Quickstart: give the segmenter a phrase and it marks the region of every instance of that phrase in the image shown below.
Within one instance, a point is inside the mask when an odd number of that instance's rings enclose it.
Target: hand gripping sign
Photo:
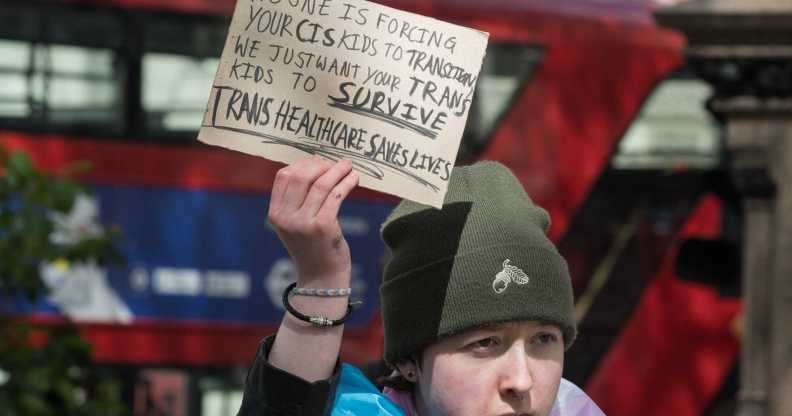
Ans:
[[[198,139],[203,142],[290,164],[312,153],[333,160],[350,159],[361,177],[360,185],[440,208],[468,115],[489,34],[360,0],[238,0]]]

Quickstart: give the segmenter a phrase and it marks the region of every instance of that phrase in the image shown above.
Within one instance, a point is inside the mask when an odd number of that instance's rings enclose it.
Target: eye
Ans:
[[[467,345],[467,349],[468,348],[476,352],[482,352],[490,350],[498,346],[501,342],[495,337],[486,337],[488,338],[483,338],[473,342]]]
[[[534,344],[545,345],[553,344],[559,341],[559,337],[555,334],[551,332],[542,332],[535,335],[532,340]]]

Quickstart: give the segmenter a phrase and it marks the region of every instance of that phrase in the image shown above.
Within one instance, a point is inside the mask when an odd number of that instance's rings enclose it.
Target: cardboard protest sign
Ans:
[[[488,34],[361,0],[238,0],[199,136],[200,141],[287,163],[317,154],[332,160],[350,159],[361,177],[361,185],[440,208],[467,118],[486,47]]]

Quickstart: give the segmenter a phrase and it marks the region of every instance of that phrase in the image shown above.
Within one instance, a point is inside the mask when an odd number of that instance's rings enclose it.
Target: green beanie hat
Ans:
[[[536,321],[558,325],[562,330],[566,348],[570,346],[576,335],[572,287],[566,262],[546,236],[550,221],[547,212],[533,204],[521,185],[507,167],[495,162],[480,162],[471,166],[455,168],[451,176],[443,210],[439,210],[406,200],[399,204],[382,226],[381,235],[393,255],[384,270],[380,289],[385,337],[384,359],[391,364],[422,350],[436,340],[479,326],[516,321]]]

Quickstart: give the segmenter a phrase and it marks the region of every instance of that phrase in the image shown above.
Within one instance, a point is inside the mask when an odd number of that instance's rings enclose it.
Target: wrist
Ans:
[[[334,321],[341,319],[351,311],[348,310],[350,300],[349,296],[335,297],[329,297],[307,296],[295,295],[297,296],[288,296],[288,299],[284,299],[284,309],[286,306],[286,300],[295,309],[304,315],[317,316],[325,317]],[[317,329],[317,327],[298,318],[297,316],[287,309],[288,313],[286,315],[287,319],[298,326],[302,326]]]
[[[297,280],[297,286],[303,288],[322,288],[326,289],[337,288],[345,288],[350,286],[351,280],[351,267],[341,270],[327,273],[314,273],[310,274],[299,272]]]
[[[321,297],[329,297],[342,298],[347,301],[346,313],[341,318],[333,318],[323,315],[307,315],[294,308],[290,300],[294,295],[294,290],[297,290],[296,283],[294,283],[289,286],[285,290],[282,298],[284,307],[289,313],[292,316],[302,321],[318,327],[326,327],[342,325],[348,318],[352,311],[353,307],[352,303],[348,299],[348,294],[343,296],[318,296]],[[322,309],[327,309],[326,307]]]

